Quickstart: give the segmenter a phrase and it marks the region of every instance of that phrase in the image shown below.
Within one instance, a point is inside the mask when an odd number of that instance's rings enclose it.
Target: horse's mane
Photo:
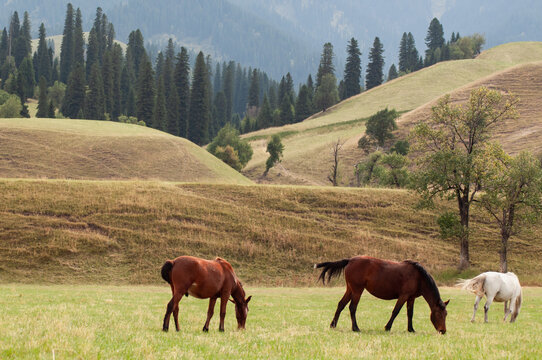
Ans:
[[[426,270],[422,265],[417,262],[410,260],[405,260],[404,262],[409,264],[413,266],[417,269],[422,276],[422,277],[426,282],[438,303],[442,303],[442,302],[438,288],[433,278],[432,277]]]

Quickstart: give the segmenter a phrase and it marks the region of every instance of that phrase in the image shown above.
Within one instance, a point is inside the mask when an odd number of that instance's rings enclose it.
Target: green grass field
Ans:
[[[494,303],[489,313],[489,324],[483,324],[483,310],[479,310],[476,323],[469,322],[475,296],[452,288],[441,288],[442,298],[451,300],[448,311],[446,336],[437,334],[429,319],[429,309],[422,297],[416,300],[413,323],[417,333],[411,334],[406,331],[406,309],[402,309],[390,333],[383,331],[395,302],[379,300],[366,293],[362,296],[356,316],[362,333],[351,332],[348,308],[344,311],[335,331],[328,328],[339,299],[344,291],[343,287],[327,288],[247,288],[247,293],[253,295],[245,332],[237,330],[233,308],[230,303],[226,317],[225,333],[218,333],[218,304],[208,334],[201,331],[206,315],[207,301],[190,297],[182,299],[180,314],[181,332],[162,333],[161,326],[166,304],[170,297],[169,288],[164,282],[164,286],[142,287],[0,285],[0,359],[53,359],[70,359],[74,358],[93,359],[173,359],[180,358],[271,359],[369,358],[440,359],[492,359],[513,358],[532,359],[542,357],[542,288],[524,288],[524,303],[516,324],[502,323],[503,303]]]

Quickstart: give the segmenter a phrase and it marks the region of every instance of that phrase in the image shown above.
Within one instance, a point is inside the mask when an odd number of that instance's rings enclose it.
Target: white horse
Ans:
[[[521,307],[522,297],[522,290],[517,276],[511,272],[504,273],[494,272],[485,272],[471,279],[465,280],[460,280],[457,285],[462,287],[462,289],[470,291],[476,295],[476,299],[474,305],[474,310],[471,322],[474,322],[477,309],[480,301],[485,294],[487,300],[484,307],[484,319],[487,324],[488,318],[487,314],[490,306],[493,301],[500,302],[504,302],[504,311],[505,315],[503,321],[506,321],[508,315],[511,314],[510,322],[514,322],[518,315]]]

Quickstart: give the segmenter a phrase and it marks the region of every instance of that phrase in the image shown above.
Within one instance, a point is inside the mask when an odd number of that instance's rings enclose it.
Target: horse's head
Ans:
[[[245,325],[248,313],[248,304],[251,299],[251,296],[245,299],[243,295],[242,297],[232,300],[231,300],[235,305],[236,316],[238,324],[238,329],[245,329]]]
[[[450,300],[445,302],[439,301],[439,303],[431,309],[431,313],[430,317],[433,324],[436,330],[441,334],[445,334],[446,330],[446,320],[447,312],[446,308]]]

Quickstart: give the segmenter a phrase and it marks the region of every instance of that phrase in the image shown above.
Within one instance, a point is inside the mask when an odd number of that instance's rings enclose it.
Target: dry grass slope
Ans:
[[[425,210],[414,210],[418,197],[404,190],[272,186],[254,185],[247,186],[231,185],[176,184],[163,182],[32,180],[0,180],[0,282],[52,283],[140,284],[163,283],[158,270],[166,259],[186,254],[210,258],[219,256],[229,260],[241,278],[249,284],[292,286],[315,285],[317,276],[311,265],[316,262],[336,260],[361,254],[397,260],[414,259],[422,263],[441,282],[454,283],[458,247],[454,241],[439,239],[434,212]],[[499,237],[490,219],[474,216],[471,253],[474,270],[461,276],[470,276],[479,270],[498,270]],[[523,284],[542,284],[539,275],[542,270],[539,255],[542,250],[542,244],[534,239],[532,232],[512,239],[509,267],[520,276]],[[533,233],[542,231],[539,225]]]
[[[357,141],[365,131],[364,122],[355,120],[365,118],[386,107],[393,108],[399,111],[411,111],[446,94],[483,79],[490,83],[494,80],[488,77],[520,64],[542,61],[542,42],[520,42],[506,44],[487,50],[475,59],[443,62],[408,75],[399,78],[344,101],[324,113],[318,114],[300,123],[277,128],[267,129],[244,135],[251,140],[254,151],[254,156],[247,166],[245,173],[249,178],[266,183],[304,184],[319,185],[328,184],[326,178],[332,162],[331,144],[339,138],[345,142],[343,150],[343,184],[353,183],[353,166],[360,158],[362,154],[357,148]],[[272,170],[268,178],[261,178],[268,155],[265,151],[267,137],[276,132],[289,134],[282,140],[285,146],[283,162],[277,168]],[[524,97],[526,111],[531,111],[539,107],[542,88],[536,86],[526,78],[523,84],[529,88],[530,95]],[[515,90],[522,95],[521,82],[515,82],[520,88]],[[530,122],[533,118],[527,118],[521,121]]]
[[[101,121],[58,119],[0,119],[0,177],[7,178],[91,179],[128,179],[247,184],[252,182],[203,149],[188,141],[165,133],[141,126]]]

